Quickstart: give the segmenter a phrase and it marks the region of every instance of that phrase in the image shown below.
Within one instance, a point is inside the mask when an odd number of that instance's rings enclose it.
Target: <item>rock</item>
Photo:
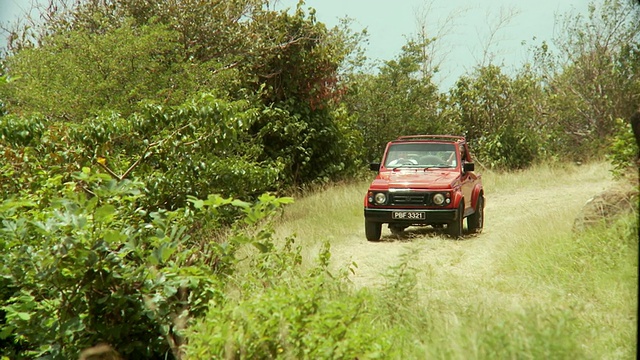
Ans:
[[[596,195],[588,200],[583,207],[581,212],[576,218],[573,225],[573,232],[581,232],[595,225],[607,222],[623,214],[631,212],[637,209],[639,192],[637,182],[634,187],[634,182],[624,182],[613,188],[604,191]]]

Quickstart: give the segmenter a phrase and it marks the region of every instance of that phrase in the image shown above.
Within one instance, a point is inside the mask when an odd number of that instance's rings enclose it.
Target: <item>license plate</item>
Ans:
[[[394,211],[396,212],[392,212],[392,218],[394,219],[415,220],[422,220],[426,219],[426,215],[424,212],[408,211]]]

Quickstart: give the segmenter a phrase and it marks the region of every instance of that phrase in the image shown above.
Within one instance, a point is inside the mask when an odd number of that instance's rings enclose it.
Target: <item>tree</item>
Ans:
[[[410,41],[402,49],[401,53],[396,59],[385,62],[376,75],[368,74],[357,75],[350,84],[350,88],[345,97],[345,102],[350,112],[358,115],[358,126],[363,135],[365,155],[368,160],[373,160],[380,156],[386,142],[402,135],[447,132],[452,126],[441,117],[442,113],[438,110],[440,98],[437,88],[432,81],[432,73],[425,70],[425,63],[429,59],[424,57],[425,43]]]
[[[503,74],[500,68],[494,65],[477,68],[474,74],[460,78],[451,92],[448,101],[459,124],[476,150],[475,155],[484,163],[492,167],[513,169],[529,167],[544,148],[538,146],[541,141],[544,145],[542,128],[543,120],[539,111],[543,98],[539,80],[526,68],[513,78]]]
[[[89,31],[84,28],[52,35],[39,47],[23,49],[4,60],[8,75],[17,80],[4,89],[8,110],[14,113],[29,115],[36,113],[43,114],[49,118],[75,122],[80,122],[87,118],[105,111],[115,111],[127,116],[137,110],[141,101],[152,100],[172,105],[183,102],[192,91],[187,89],[194,83],[187,80],[186,67],[181,59],[183,55],[178,33],[161,24],[156,24],[134,27],[128,21],[120,26],[102,34]]]
[[[640,43],[640,10],[627,1],[621,0],[606,0],[600,8],[591,3],[587,19],[579,15],[566,15],[561,18],[562,33],[554,42],[558,51],[554,54],[547,45],[543,44],[536,53],[536,68],[542,76],[548,92],[550,117],[549,128],[555,139],[553,146],[555,151],[570,154],[575,159],[584,159],[603,152],[615,131],[617,118],[628,118],[636,111],[639,100],[640,68],[638,64],[638,43]]]
[[[91,124],[96,119],[112,117],[126,119],[149,115],[146,110],[150,106],[179,107],[204,93],[222,101],[249,101],[252,108],[264,109],[236,138],[238,145],[226,150],[223,157],[210,158],[203,147],[197,150],[211,168],[223,173],[213,178],[228,182],[223,190],[239,196],[255,193],[253,187],[243,195],[225,171],[236,173],[277,173],[276,180],[282,186],[301,185],[318,180],[334,179],[353,170],[360,156],[354,156],[359,148],[358,135],[350,131],[353,118],[340,109],[339,100],[342,90],[339,84],[339,70],[352,50],[345,42],[347,38],[338,28],[329,30],[315,19],[312,11],[305,13],[302,1],[293,14],[269,10],[265,0],[174,0],[160,3],[134,0],[86,0],[46,13],[46,21],[31,41],[14,42],[12,53],[4,61],[7,78],[15,80],[0,85],[7,111],[13,115],[40,116],[53,124],[57,122]],[[178,162],[153,170],[166,172],[192,163]],[[272,188],[273,175],[263,184]],[[153,138],[156,134],[144,133],[141,138]],[[180,175],[174,180],[180,182],[185,179]],[[260,172],[255,166],[269,168]],[[175,174],[192,173],[186,170]],[[105,144],[91,144],[97,148]],[[151,132],[163,129],[147,129]]]

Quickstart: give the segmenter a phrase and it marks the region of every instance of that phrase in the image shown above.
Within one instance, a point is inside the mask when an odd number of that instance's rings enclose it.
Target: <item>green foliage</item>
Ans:
[[[5,117],[0,117],[2,124],[2,128],[0,128],[0,138],[3,142],[15,147],[36,146],[41,139],[46,129],[46,125],[41,117],[21,118],[7,116]]]
[[[440,98],[436,87],[432,81],[432,74],[423,72],[423,62],[428,60],[423,58],[422,51],[422,43],[410,42],[402,48],[402,52],[396,59],[388,61],[381,67],[378,75],[363,74],[354,76],[345,97],[347,109],[357,117],[357,127],[362,134],[364,145],[364,158],[371,161],[381,156],[386,142],[402,135],[432,133],[445,133],[456,130],[438,110]]]
[[[51,187],[60,188],[61,183],[70,179],[70,174],[81,169],[83,161],[82,149],[68,143],[67,126],[50,126],[42,116],[20,117],[13,115],[0,116],[0,151],[3,155],[5,160],[0,166],[0,176],[4,179],[0,183],[0,190],[3,194],[3,198],[14,196],[19,196],[23,198],[30,198],[40,193],[43,197]]]
[[[605,152],[617,130],[616,119],[630,117],[637,109],[637,92],[640,81],[638,44],[640,40],[640,9],[625,0],[606,0],[599,5],[591,4],[587,17],[571,14],[563,16],[558,23],[564,35],[554,40],[558,52],[552,53],[545,43],[536,52],[537,68],[547,86],[547,103],[544,107],[547,114],[545,127],[550,136],[548,143],[554,153],[565,155],[577,160],[589,159]]]
[[[538,357],[582,355],[576,321],[562,306],[548,311],[532,305],[506,319],[478,311],[495,304],[462,308],[463,320],[453,327],[446,307],[433,300],[424,305],[416,290],[421,273],[411,265],[412,253],[391,269],[381,292],[355,291],[346,285],[344,275],[329,272],[329,247],[322,249],[317,266],[303,271],[301,251],[289,240],[281,250],[273,243],[274,230],[264,221],[290,199],[278,199],[263,192],[354,175],[362,161],[378,158],[385,142],[398,136],[419,133],[450,133],[467,135],[480,162],[496,168],[524,168],[545,157],[583,158],[600,152],[615,133],[611,156],[617,172],[627,165],[636,149],[628,128],[619,122],[636,110],[639,90],[638,12],[617,0],[606,1],[604,10],[592,7],[588,20],[577,17],[565,27],[567,36],[557,55],[544,44],[538,51],[535,66],[509,76],[492,64],[462,77],[448,95],[440,94],[432,81],[428,38],[408,42],[398,57],[384,63],[376,74],[355,73],[350,64],[362,64],[361,53],[353,53],[362,39],[343,29],[328,29],[300,4],[294,13],[272,12],[263,0],[186,0],[159,2],[113,0],[75,2],[67,12],[51,12],[33,44],[13,42],[0,76],[0,192],[0,249],[5,255],[0,261],[0,346],[9,357],[76,358],[79,350],[103,341],[113,344],[126,358],[192,357],[279,358],[396,358],[419,357]],[[612,242],[609,238],[637,238],[637,229],[616,227],[614,232],[582,241],[553,262],[588,275],[604,265],[610,280],[632,241]],[[248,261],[238,263],[237,251],[255,248]],[[453,337],[438,336],[437,328],[453,329]],[[597,247],[607,250],[591,259]]]
[[[317,22],[312,11],[308,17],[299,5],[293,15],[283,12],[262,12],[256,22],[262,42],[266,42],[262,54],[262,62],[252,64],[251,74],[255,74],[255,78],[249,80],[248,84],[252,84],[256,90],[264,86],[263,98],[268,103],[276,103],[297,114],[327,107],[333,98],[336,87],[338,68],[346,55],[345,49],[330,36],[324,24]]]
[[[118,181],[105,174],[94,174],[87,168],[74,175],[74,181],[64,184],[62,195],[37,208],[35,203],[7,199],[0,205],[0,250],[6,254],[0,263],[0,271],[3,287],[0,296],[4,317],[0,326],[0,336],[19,357],[74,358],[80,350],[100,342],[110,343],[127,358],[157,358],[171,354],[180,359],[185,338],[183,332],[191,320],[203,316],[209,306],[222,301],[226,281],[236,264],[235,253],[240,245],[254,243],[262,248],[270,239],[270,233],[259,232],[254,236],[245,235],[243,228],[252,228],[262,223],[291,199],[262,195],[255,205],[237,200],[211,195],[205,200],[191,199],[192,207],[171,211],[164,210],[153,212],[139,206],[142,184],[126,180]],[[239,208],[243,227],[236,228],[234,235],[220,242],[206,242],[196,237],[201,220],[219,225],[221,209],[229,206]],[[87,192],[76,191],[81,185]]]
[[[148,357],[157,349],[161,354],[163,348],[154,334],[154,324],[148,321],[141,307],[141,298],[137,292],[145,277],[133,260],[133,266],[126,266],[126,257],[136,257],[134,245],[140,239],[134,227],[126,227],[118,218],[118,212],[131,213],[138,191],[128,183],[118,184],[112,181],[94,190],[101,195],[89,199],[82,193],[74,193],[74,184],[68,184],[64,198],[56,199],[44,211],[33,211],[8,217],[3,213],[3,249],[11,254],[2,261],[2,277],[9,278],[15,290],[10,298],[1,306],[6,313],[6,322],[2,329],[4,336],[13,335],[18,343],[28,344],[28,351],[23,354],[38,357],[46,354],[56,358],[64,358],[79,351],[78,346],[87,346],[99,340],[108,341],[122,346],[125,353]],[[142,347],[134,342],[130,348],[124,346],[125,338],[147,340],[148,344]],[[88,170],[78,176],[78,180],[90,180]],[[10,211],[16,206],[10,200],[3,205]],[[99,333],[102,339],[96,338]]]
[[[634,174],[637,171],[640,152],[638,148],[637,142],[632,130],[628,122],[621,119],[616,119],[616,123],[618,130],[610,147],[608,156],[614,168],[613,171],[614,175],[619,177],[629,173],[630,168]]]
[[[6,107],[5,100],[0,99],[0,116],[2,116],[6,115]],[[0,88],[4,86],[8,83],[7,76],[5,75],[0,75]],[[2,66],[2,64],[0,64],[0,74],[4,72]]]
[[[481,162],[493,168],[519,169],[529,167],[537,158],[539,153],[543,151],[538,144],[543,141],[543,134],[540,130],[541,115],[537,110],[536,103],[542,95],[538,80],[535,76],[526,70],[512,78],[504,74],[497,66],[490,65],[477,70],[473,76],[462,77],[451,92],[449,100],[452,109],[468,139],[474,145],[475,155]]]
[[[342,90],[338,85],[338,70],[351,51],[338,29],[329,30],[315,19],[313,10],[307,15],[300,5],[294,13],[268,10],[263,0],[203,1],[181,0],[156,4],[127,0],[104,2],[77,2],[64,12],[50,11],[37,40],[38,46],[17,43],[5,61],[8,76],[19,80],[0,84],[0,92],[11,114],[30,117],[43,116],[47,121],[69,127],[69,122],[82,123],[75,138],[85,161],[105,157],[111,169],[121,175],[140,158],[150,176],[148,194],[162,194],[155,199],[158,206],[177,207],[186,194],[200,196],[212,191],[239,196],[252,196],[267,189],[336,179],[354,172],[359,162],[359,134],[353,132],[353,118],[340,109],[338,101]],[[256,111],[234,130],[234,145],[199,126],[219,127],[218,120],[236,116],[227,111],[243,112],[251,107]],[[211,94],[221,104],[246,104],[242,110],[232,105],[215,117],[198,112],[193,120],[189,103],[202,93]],[[141,140],[152,141],[162,137],[165,148],[139,146]],[[208,105],[201,100],[197,105],[205,112]],[[169,196],[170,188],[181,189]],[[210,146],[212,138],[220,142]],[[188,121],[195,130],[184,126]]]
[[[392,345],[382,329],[370,322],[373,315],[368,296],[363,292],[352,293],[344,285],[344,279],[335,277],[328,271],[329,249],[327,244],[320,253],[318,265],[307,272],[302,272],[298,265],[301,261],[300,250],[292,247],[293,241],[289,240],[283,249],[256,257],[251,264],[251,271],[238,280],[240,293],[237,299],[230,299],[220,306],[210,308],[207,317],[190,329],[190,341],[187,353],[191,359],[229,358],[245,359],[264,358],[328,359],[347,358],[369,359],[388,358]]]
[[[492,168],[509,169],[507,170],[528,168],[538,157],[538,153],[540,152],[538,139],[525,130],[508,126],[494,133],[482,136],[474,147],[480,149],[475,154],[476,157],[483,160],[483,164],[486,164]]]
[[[262,42],[269,38],[269,47],[262,52],[263,61],[251,64],[252,68],[246,70],[256,76],[247,79],[246,86],[260,92],[261,100],[275,112],[263,115],[249,132],[259,140],[264,151],[264,158],[284,164],[286,184],[301,185],[316,181],[326,181],[353,173],[359,164],[359,134],[353,132],[353,118],[343,110],[339,104],[341,89],[338,83],[338,70],[350,51],[335,32],[328,31],[323,24],[316,21],[313,10],[307,16],[299,4],[294,14],[267,12],[261,13],[256,22]]]
[[[136,175],[145,178],[146,190],[153,205],[166,208],[181,207],[187,195],[201,197],[213,192],[221,193],[230,196],[254,196],[265,191],[274,189],[278,179],[278,168],[249,160],[250,153],[238,141],[256,119],[260,110],[247,101],[228,102],[216,98],[209,94],[205,94],[178,107],[150,105],[145,108],[145,112],[127,119],[122,128],[107,132],[105,142],[90,136],[87,149],[100,149],[93,154],[93,158],[102,156],[113,162],[112,169],[123,175],[136,161],[141,160]],[[105,124],[109,123],[109,117],[96,120]],[[88,124],[82,129],[96,129],[94,125]],[[124,159],[117,158],[122,154],[128,154]]]
[[[261,118],[254,126],[252,131],[256,131],[256,137],[260,139],[263,152],[261,158],[283,164],[287,167],[282,171],[285,184],[293,184],[300,185],[316,181],[326,181],[352,174],[360,163],[359,154],[361,141],[358,133],[353,126],[354,119],[345,112],[342,107],[332,112],[326,109],[313,111],[302,115],[297,115],[284,111],[278,111],[264,112]]]
[[[229,196],[251,197],[268,190],[276,189],[284,166],[276,163],[258,162],[254,160],[260,152],[261,148],[242,146],[240,140],[261,112],[247,100],[232,102],[221,100],[209,94],[204,94],[179,106],[145,105],[141,111],[124,118],[115,113],[105,113],[82,124],[53,122],[41,117],[22,118],[7,116],[0,118],[2,129],[0,147],[8,161],[1,166],[8,179],[0,185],[7,194],[36,191],[51,177],[60,176],[66,181],[71,173],[85,166],[102,167],[109,170],[115,179],[133,176],[144,179],[146,196],[144,202],[152,207],[173,208],[183,206],[187,195],[202,197],[214,191]]]
[[[169,104],[179,104],[186,99],[185,91],[193,84],[186,84],[181,63],[181,45],[177,34],[161,24],[153,24],[136,28],[128,21],[119,27],[103,34],[97,34],[87,29],[80,29],[53,35],[39,48],[27,48],[6,59],[6,66],[11,76],[21,78],[6,87],[4,93],[10,112],[26,114],[41,113],[53,118],[63,118],[69,121],[79,122],[92,115],[104,111],[115,111],[126,116],[138,109],[138,102],[147,99],[157,99]]]

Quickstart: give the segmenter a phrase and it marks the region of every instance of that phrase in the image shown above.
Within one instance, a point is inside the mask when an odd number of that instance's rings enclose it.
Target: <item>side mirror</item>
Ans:
[[[463,172],[473,172],[475,168],[474,163],[472,162],[465,162],[463,165]]]
[[[369,169],[373,171],[379,171],[380,169],[380,163],[370,163],[369,165]]]

